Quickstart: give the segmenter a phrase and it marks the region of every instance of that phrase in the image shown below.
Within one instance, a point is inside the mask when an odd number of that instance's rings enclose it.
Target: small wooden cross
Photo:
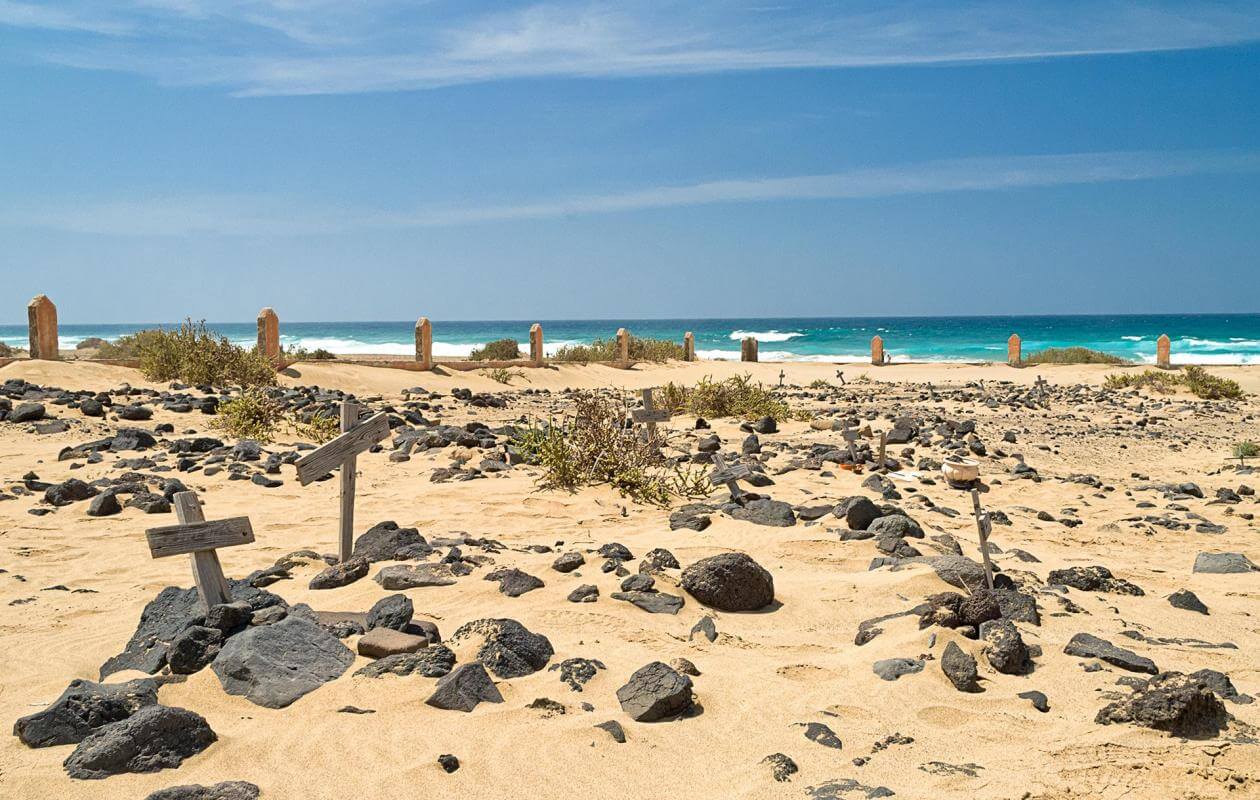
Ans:
[[[783,385],[785,376],[785,371],[781,369],[779,376],[779,385],[780,389]]]
[[[1039,375],[1036,380],[1035,385],[1038,391],[1040,398],[1044,399],[1046,395],[1048,384],[1045,380],[1044,377]]]
[[[712,458],[715,469],[709,476],[709,480],[712,486],[724,485],[728,488],[733,499],[738,499],[743,493],[736,482],[741,479],[745,479],[751,475],[751,470],[747,465],[739,464],[728,468],[725,463],[720,453],[714,453]]]
[[[224,575],[215,548],[247,544],[255,541],[249,517],[239,517],[207,522],[195,491],[176,492],[173,499],[179,524],[148,529],[146,537],[153,559],[189,553],[195,584],[199,595],[207,610],[212,606],[231,602],[230,588]]]
[[[991,532],[992,525],[989,513],[981,508],[978,489],[972,488],[971,493],[973,504],[973,511],[977,524],[980,546],[985,572],[986,583],[991,592],[994,587],[993,573],[988,544],[988,539]]]
[[[645,387],[642,391],[643,409],[632,409],[631,416],[634,422],[646,425],[651,439],[656,439],[656,424],[660,422],[668,422],[671,418],[671,414],[668,409],[659,409],[655,407],[653,397],[653,389]]]
[[[843,372],[842,370],[836,370],[836,376],[841,382],[842,386],[846,385]]]
[[[386,412],[380,412],[358,423],[359,408],[357,404],[347,400],[341,404],[341,426],[342,434],[295,462],[298,480],[304,486],[322,477],[339,465],[341,469],[339,558],[344,562],[351,557],[353,546],[354,499],[357,456],[390,435],[390,429]]]
[[[937,402],[937,396],[934,387],[930,381],[927,385],[930,398],[932,402]]]

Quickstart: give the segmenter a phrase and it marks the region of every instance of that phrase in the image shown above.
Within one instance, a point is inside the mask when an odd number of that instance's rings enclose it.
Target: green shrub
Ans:
[[[575,396],[574,417],[544,425],[534,424],[516,433],[511,444],[527,462],[540,466],[544,472],[538,484],[543,488],[575,491],[584,486],[608,484],[636,502],[665,505],[674,497],[705,497],[710,489],[704,467],[676,463],[662,454],[663,435],[659,427],[654,438],[641,426],[626,427],[627,409],[625,404],[593,393],[581,393]]]
[[[1162,393],[1170,393],[1182,386],[1201,399],[1239,399],[1245,395],[1236,381],[1211,375],[1200,366],[1187,366],[1180,373],[1155,370],[1148,370],[1139,374],[1119,374],[1107,375],[1104,386],[1114,389],[1147,387]]]
[[[469,356],[470,360],[481,361],[504,361],[515,360],[523,357],[517,339],[506,338],[489,342],[473,350]]]
[[[228,339],[209,330],[203,322],[187,320],[175,330],[159,328],[125,336],[100,350],[98,357],[114,359],[139,359],[141,371],[147,379],[157,382],[176,380],[190,384],[250,387],[255,386],[270,386],[276,383],[275,370],[266,357],[253,349],[248,350],[233,344]]]
[[[321,348],[317,348],[309,354],[309,360],[336,360],[336,355],[325,349]]]
[[[771,417],[778,421],[810,418],[807,412],[792,409],[789,404],[758,383],[753,382],[750,373],[717,381],[706,375],[693,387],[685,387],[671,382],[659,390],[662,404],[674,413],[684,412],[707,418],[735,417],[747,420]]]
[[[301,439],[321,445],[333,439],[341,433],[339,415],[330,412],[319,411],[304,418],[296,415],[289,418],[289,428]]]
[[[830,382],[824,379],[815,379],[810,383],[808,388],[818,390],[826,390],[836,388]]]
[[[273,440],[276,430],[285,418],[284,411],[281,405],[270,397],[265,390],[259,387],[251,387],[245,389],[241,394],[220,404],[212,426],[238,439],[252,439],[262,443],[267,443]]]
[[[1244,441],[1234,444],[1232,451],[1234,457],[1240,460],[1240,462],[1245,462],[1245,458],[1254,458],[1260,455],[1260,445],[1251,441]]]
[[[1104,384],[1107,388],[1114,389],[1137,388],[1148,388],[1161,393],[1172,393],[1182,382],[1180,377],[1174,373],[1152,369],[1139,373],[1120,373],[1107,375]]]
[[[551,361],[568,362],[583,362],[614,361],[618,359],[616,338],[611,339],[596,339],[588,345],[564,345],[551,356]],[[672,340],[645,338],[631,336],[628,347],[629,358],[635,361],[662,362],[673,359],[681,360],[685,354],[681,344]]]
[[[1117,365],[1129,363],[1124,359],[1104,352],[1082,347],[1068,347],[1066,348],[1048,348],[1041,351],[1032,353],[1022,359],[1022,363],[1029,364],[1108,364]]]
[[[502,384],[510,384],[513,377],[527,378],[526,373],[522,370],[513,370],[499,367],[488,370],[486,374],[490,379]]]
[[[1183,380],[1188,389],[1199,398],[1206,399],[1240,399],[1244,394],[1239,384],[1235,381],[1209,374],[1202,367],[1194,366],[1186,366],[1183,372]]]

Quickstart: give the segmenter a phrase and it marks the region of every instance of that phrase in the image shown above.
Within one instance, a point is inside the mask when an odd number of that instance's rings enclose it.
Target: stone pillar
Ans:
[[[415,328],[415,359],[419,364],[420,370],[430,370],[434,367],[432,341],[432,326],[428,318],[422,317],[417,322]]]
[[[1018,334],[1012,334],[1008,340],[1008,364],[1011,366],[1019,366],[1022,362],[1022,343]]]
[[[616,359],[619,364],[625,366],[629,366],[629,347],[630,335],[627,329],[623,328],[619,328],[616,335]]]
[[[1158,367],[1166,369],[1171,367],[1170,354],[1170,339],[1166,334],[1162,334],[1157,341],[1157,353],[1156,362]]]
[[[685,333],[683,340],[683,347],[684,353],[683,360],[687,362],[692,362],[696,361],[694,339],[694,334],[690,331]]]
[[[874,365],[884,365],[884,344],[881,336],[875,335],[871,341],[871,363]]]
[[[48,297],[41,294],[32,299],[28,305],[29,354],[31,359],[48,360],[59,360],[59,337],[56,307]]]
[[[541,325],[535,322],[530,328],[529,335],[530,360],[534,366],[542,366],[544,361],[543,332]]]
[[[758,362],[758,340],[754,337],[745,337],[741,343],[741,361],[748,362]]]
[[[259,313],[257,319],[257,350],[274,364],[278,364],[281,356],[279,337],[279,323],[277,313],[270,307],[265,307]]]

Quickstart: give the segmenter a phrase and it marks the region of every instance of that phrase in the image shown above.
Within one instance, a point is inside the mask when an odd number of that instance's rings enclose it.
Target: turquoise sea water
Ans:
[[[1139,362],[1154,362],[1156,337],[1165,332],[1171,337],[1173,362],[1212,364],[1260,363],[1260,314],[1226,315],[1137,315],[978,317],[914,317],[606,320],[541,320],[547,352],[567,343],[583,343],[613,336],[620,326],[638,336],[681,340],[685,331],[694,331],[698,356],[710,359],[739,359],[739,340],[748,335],[758,337],[761,360],[832,361],[863,361],[868,358],[870,337],[880,334],[893,361],[1005,361],[1007,337],[1015,331],[1022,336],[1025,354],[1046,347],[1081,346],[1108,352]],[[414,321],[382,322],[287,322],[281,319],[281,339],[285,347],[323,348],[338,354],[394,354],[410,357],[414,352]],[[447,358],[467,355],[478,344],[507,336],[527,343],[530,321],[433,321],[434,354]],[[153,326],[157,323],[61,325],[61,347],[71,349],[86,337],[111,338]],[[250,323],[211,323],[211,327],[236,342],[253,344],[257,327]],[[0,342],[26,347],[26,326],[4,325],[0,327]]]

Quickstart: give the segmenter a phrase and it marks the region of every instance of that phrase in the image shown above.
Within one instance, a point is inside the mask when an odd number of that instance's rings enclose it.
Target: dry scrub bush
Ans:
[[[702,378],[693,388],[671,383],[667,384],[658,391],[661,403],[673,413],[687,412],[696,416],[710,418],[735,417],[747,420],[753,420],[768,416],[778,421],[794,419],[808,419],[810,415],[802,410],[793,410],[786,401],[776,396],[773,391],[753,381],[749,373],[717,381],[708,376]]]
[[[228,339],[209,330],[204,321],[194,322],[189,319],[173,330],[159,328],[130,334],[100,348],[97,357],[109,359],[139,359],[141,371],[147,379],[157,382],[176,380],[193,385],[209,385],[250,387],[275,385],[276,381],[274,368],[263,354],[233,344]]]
[[[583,486],[609,485],[636,502],[666,506],[672,497],[698,497],[707,495],[709,488],[704,468],[677,463],[661,453],[665,440],[660,427],[654,437],[644,426],[627,425],[628,411],[626,404],[601,395],[582,393],[575,396],[573,416],[543,424],[533,424],[513,436],[513,445],[525,460],[544,469],[538,485],[542,488],[575,491]]]
[[[1239,399],[1245,395],[1237,381],[1212,375],[1201,367],[1195,366],[1187,366],[1179,373],[1151,370],[1138,374],[1113,374],[1106,377],[1105,386],[1112,389],[1135,388],[1149,388],[1160,393],[1170,393],[1179,387],[1183,387],[1199,398],[1212,400],[1225,399]]]
[[[251,439],[264,444],[273,440],[276,430],[284,420],[284,410],[280,403],[270,397],[262,387],[251,387],[246,389],[238,396],[223,402],[219,405],[218,413],[212,423],[213,427],[237,439]]]

